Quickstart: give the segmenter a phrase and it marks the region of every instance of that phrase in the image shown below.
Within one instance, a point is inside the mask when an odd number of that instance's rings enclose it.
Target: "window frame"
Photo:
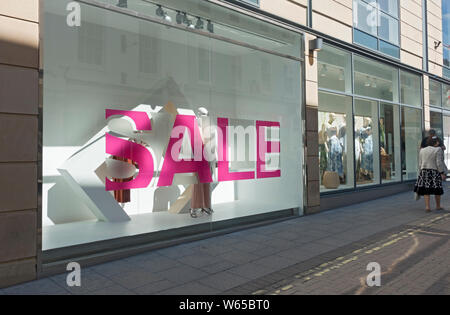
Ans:
[[[424,82],[423,77],[420,76],[421,101],[421,105],[419,106],[408,104],[403,104],[401,101],[401,71],[407,72],[409,74],[416,74],[404,68],[396,67],[397,71],[398,80],[397,82],[399,97],[398,101],[392,101],[379,99],[357,94],[355,92],[355,75],[354,73],[355,69],[354,62],[356,56],[364,58],[368,58],[357,53],[345,50],[330,44],[326,44],[335,49],[350,53],[351,59],[351,92],[345,92],[319,87],[317,91],[342,96],[347,96],[352,98],[352,113],[353,117],[352,121],[353,125],[351,126],[354,130],[355,122],[354,116],[355,112],[355,100],[358,99],[377,102],[378,110],[378,128],[380,123],[380,115],[381,105],[384,104],[397,106],[398,115],[400,131],[400,147],[402,147],[404,139],[402,136],[402,128],[403,120],[402,113],[404,108],[419,111],[421,116],[420,125],[421,132],[423,134],[425,130],[424,117],[424,98],[423,100]],[[353,147],[353,168],[354,176],[353,188],[347,188],[328,191],[321,191],[319,195],[324,196],[363,190],[369,188],[383,187],[405,183],[410,183],[414,181],[413,179],[408,179],[404,173],[403,165],[406,158],[405,152],[401,151],[400,154],[400,164],[395,167],[401,172],[398,180],[383,182],[382,176],[381,159],[379,150],[374,151],[374,154],[378,154],[379,166],[380,173],[378,177],[378,181],[366,186],[358,186],[356,182],[356,163],[355,150]],[[350,141],[355,141],[355,134],[353,131],[353,137]],[[446,111],[450,117],[450,108]],[[441,109],[445,114],[445,109]]]
[[[254,6],[259,8],[260,6],[260,0],[235,0],[235,1],[244,3],[249,5]]]
[[[392,15],[392,14],[381,9],[378,4],[380,0],[373,0],[378,6],[374,6],[367,0],[352,0],[353,12],[352,38],[353,44],[370,49],[371,50],[376,51],[384,55],[394,59],[399,60],[400,59],[401,35],[401,19],[400,15],[401,13],[399,0],[390,0],[393,1],[397,1],[397,16]],[[377,19],[379,19],[381,24],[381,12],[387,16],[396,20],[398,25],[398,42],[399,43],[395,44],[388,40],[382,38],[379,33],[379,29],[381,25],[377,25],[377,34],[376,36],[365,31],[355,26],[355,21],[357,18],[357,13],[358,11],[354,9],[354,4],[360,1],[371,6],[376,10],[377,14]],[[362,43],[355,41],[355,32],[357,31],[376,40],[377,44],[377,49],[367,46]],[[391,55],[381,50],[380,49],[380,43],[384,43],[396,47],[398,50],[398,56]]]

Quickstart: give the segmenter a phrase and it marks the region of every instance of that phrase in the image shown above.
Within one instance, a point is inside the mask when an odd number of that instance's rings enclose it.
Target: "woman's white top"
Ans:
[[[419,155],[419,170],[426,169],[432,169],[437,170],[441,173],[447,173],[447,168],[444,162],[444,152],[440,147],[436,147],[428,146],[428,147],[421,149]]]

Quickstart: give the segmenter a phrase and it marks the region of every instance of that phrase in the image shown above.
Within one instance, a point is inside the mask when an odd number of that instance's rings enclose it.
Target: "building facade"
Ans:
[[[123,0],[29,0],[23,1],[4,0],[0,5],[0,190],[0,288],[64,271],[67,263],[75,260],[86,266],[173,244],[297,216],[306,215],[410,189],[417,175],[417,150],[426,129],[434,128],[450,148],[450,52],[449,5],[441,0]],[[215,213],[190,213],[190,207],[199,202],[205,208],[211,207]]]

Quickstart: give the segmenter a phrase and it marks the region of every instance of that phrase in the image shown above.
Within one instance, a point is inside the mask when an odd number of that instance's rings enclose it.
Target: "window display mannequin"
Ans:
[[[122,208],[124,207],[126,203],[130,203],[131,201],[131,191],[127,189],[128,190],[115,190],[114,193],[114,197],[119,204],[120,204]],[[112,156],[111,158],[115,160],[121,161],[135,166],[136,169],[139,169],[138,164],[130,159],[128,159],[116,156]],[[134,179],[134,177],[129,177],[131,178],[113,178],[113,181],[122,183],[130,181]],[[130,141],[141,144],[142,145],[147,145],[143,142],[135,139],[128,139],[128,141]]]
[[[198,217],[198,210],[209,215],[210,215],[214,212],[211,206],[211,183],[198,183],[193,185],[193,189],[191,203],[190,213],[191,217],[196,218]],[[205,146],[205,152],[210,153],[215,152],[214,144],[215,144],[211,130],[211,128],[208,117],[208,111],[202,107],[198,109],[198,120],[201,134],[203,142]],[[214,174],[215,162],[214,158],[211,156],[207,156],[210,167],[211,174]]]
[[[319,133],[318,141],[319,145],[319,157],[320,177],[321,182],[324,175],[324,174],[327,169],[328,163],[328,159],[327,155],[328,155],[326,146],[327,138],[326,133],[324,129],[322,129]]]
[[[373,140],[372,133],[371,118],[363,118],[363,125],[360,129],[358,133],[359,133],[359,137],[361,144],[361,175],[365,177],[368,180],[372,180],[373,174]]]
[[[327,159],[327,170],[333,172],[337,172],[342,181],[344,175],[343,172],[343,148],[341,143],[338,137],[338,124],[334,113],[329,113],[328,120],[324,123],[323,128],[325,130],[328,141],[326,143],[326,150],[328,154]]]

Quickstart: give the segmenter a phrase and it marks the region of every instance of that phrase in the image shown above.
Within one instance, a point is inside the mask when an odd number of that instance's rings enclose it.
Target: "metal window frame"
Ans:
[[[377,19],[380,13],[381,12],[394,19],[398,22],[398,44],[395,44],[387,40],[383,39],[379,36],[379,26],[377,26],[377,34],[376,36],[365,31],[359,28],[352,24],[352,29],[355,29],[359,31],[376,39],[377,41],[377,51],[382,54],[398,60],[400,60],[401,34],[401,25],[400,21],[401,21],[400,15],[401,13],[399,0],[395,0],[393,1],[397,1],[397,17],[394,16],[376,7],[373,8],[377,11]],[[385,53],[380,50],[380,40],[398,48],[399,50],[399,58]],[[354,31],[352,33],[352,42],[356,45],[360,45],[358,46],[369,48],[367,49],[373,50],[373,49],[362,44],[355,42]],[[372,5],[366,0],[355,0],[351,2],[357,1],[361,1],[369,5]],[[378,5],[379,0],[375,0]],[[353,14],[358,11],[353,10]]]
[[[351,57],[351,92],[345,92],[319,87],[317,91],[341,96],[352,97],[352,132],[353,136],[351,141],[355,142],[355,100],[358,99],[375,102],[377,103],[378,119],[378,128],[380,131],[380,124],[379,120],[380,116],[381,104],[396,105],[399,117],[398,121],[400,129],[400,165],[396,166],[396,167],[400,173],[400,179],[396,181],[384,183],[383,182],[381,174],[381,157],[380,150],[377,151],[379,162],[379,178],[378,183],[370,184],[371,185],[358,186],[356,180],[356,161],[355,150],[354,148],[352,153],[353,159],[353,172],[354,176],[353,181],[353,188],[339,189],[330,191],[320,192],[320,196],[334,195],[349,192],[354,192],[381,187],[385,187],[391,185],[410,183],[415,181],[412,179],[405,179],[403,172],[403,162],[406,158],[406,151],[401,150],[404,138],[402,137],[403,113],[404,108],[419,110],[421,114],[420,128],[422,135],[424,131],[424,97],[423,93],[424,87],[423,76],[420,76],[420,91],[421,89],[420,105],[418,106],[407,104],[403,104],[401,101],[401,71],[414,75],[418,75],[417,74],[397,66],[394,66],[397,71],[397,85],[399,97],[397,102],[393,101],[379,99],[361,95],[355,93],[355,65],[354,67],[355,57],[367,58],[357,53],[351,52],[333,45],[326,44],[336,49],[349,53]],[[379,133],[377,137],[381,137]]]

